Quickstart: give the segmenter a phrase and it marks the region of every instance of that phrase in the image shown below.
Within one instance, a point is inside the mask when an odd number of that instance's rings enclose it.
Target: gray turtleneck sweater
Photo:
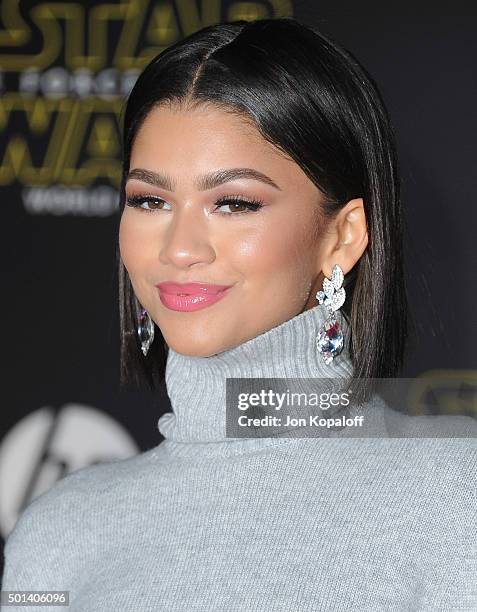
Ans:
[[[477,453],[475,420],[470,417],[435,417],[430,425],[393,411],[376,397],[361,409],[369,418],[373,436],[355,437],[345,428],[325,437],[228,438],[225,434],[225,378],[319,378],[347,376],[353,371],[347,349],[328,366],[316,351],[315,339],[323,319],[323,307],[317,306],[240,345],[210,357],[190,357],[169,351],[165,380],[173,411],[160,417],[158,426],[165,439],[157,446],[134,457],[80,469],[63,478],[26,508],[6,541],[2,590],[69,590],[70,612],[184,612],[239,611],[252,612],[365,611],[440,612],[477,610]],[[453,437],[436,437],[435,426],[448,418]],[[60,610],[65,608],[43,606],[41,610]]]

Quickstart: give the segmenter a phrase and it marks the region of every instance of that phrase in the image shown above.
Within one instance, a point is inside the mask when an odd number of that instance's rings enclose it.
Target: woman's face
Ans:
[[[202,107],[187,111],[165,107],[152,109],[137,133],[131,153],[129,178],[126,184],[126,199],[135,198],[136,207],[126,204],[121,219],[119,237],[120,252],[137,298],[159,327],[168,345],[179,353],[197,356],[209,356],[240,344],[316,305],[315,293],[320,288],[323,277],[321,270],[320,208],[322,195],[296,163],[288,159],[262,137],[248,121],[214,107]],[[219,299],[192,310],[182,308],[183,299],[165,295],[156,285],[163,282],[216,284],[230,286]],[[247,209],[246,202],[263,203],[257,210]]]

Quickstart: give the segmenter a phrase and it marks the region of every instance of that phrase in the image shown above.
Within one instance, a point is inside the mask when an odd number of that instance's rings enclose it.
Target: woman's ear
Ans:
[[[356,198],[349,201],[338,213],[329,226],[328,231],[329,235],[325,249],[324,258],[322,261],[322,271],[325,276],[331,277],[332,268],[336,263],[340,266],[345,274],[351,270],[360,258],[367,247],[368,241],[368,236],[366,219],[363,202],[363,198]]]

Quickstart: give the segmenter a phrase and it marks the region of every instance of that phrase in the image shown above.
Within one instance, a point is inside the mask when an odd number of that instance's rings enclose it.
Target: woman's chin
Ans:
[[[211,338],[200,339],[194,339],[189,336],[185,338],[176,338],[166,339],[166,344],[177,353],[188,356],[195,357],[209,357],[218,353],[225,349],[224,347],[216,342],[211,342]]]

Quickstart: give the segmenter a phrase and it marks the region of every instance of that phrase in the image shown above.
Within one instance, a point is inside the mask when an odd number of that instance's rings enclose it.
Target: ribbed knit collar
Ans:
[[[348,325],[340,312],[336,312],[345,336],[345,345],[342,352],[330,364],[326,364],[316,347],[316,338],[326,317],[326,311],[323,306],[317,305],[239,345],[208,357],[200,357],[181,354],[169,348],[166,369],[166,387],[173,411],[161,416],[157,427],[170,446],[199,443],[224,443],[254,447],[270,444],[270,438],[227,438],[225,431],[226,378],[334,378],[349,377],[353,370],[348,348]]]

